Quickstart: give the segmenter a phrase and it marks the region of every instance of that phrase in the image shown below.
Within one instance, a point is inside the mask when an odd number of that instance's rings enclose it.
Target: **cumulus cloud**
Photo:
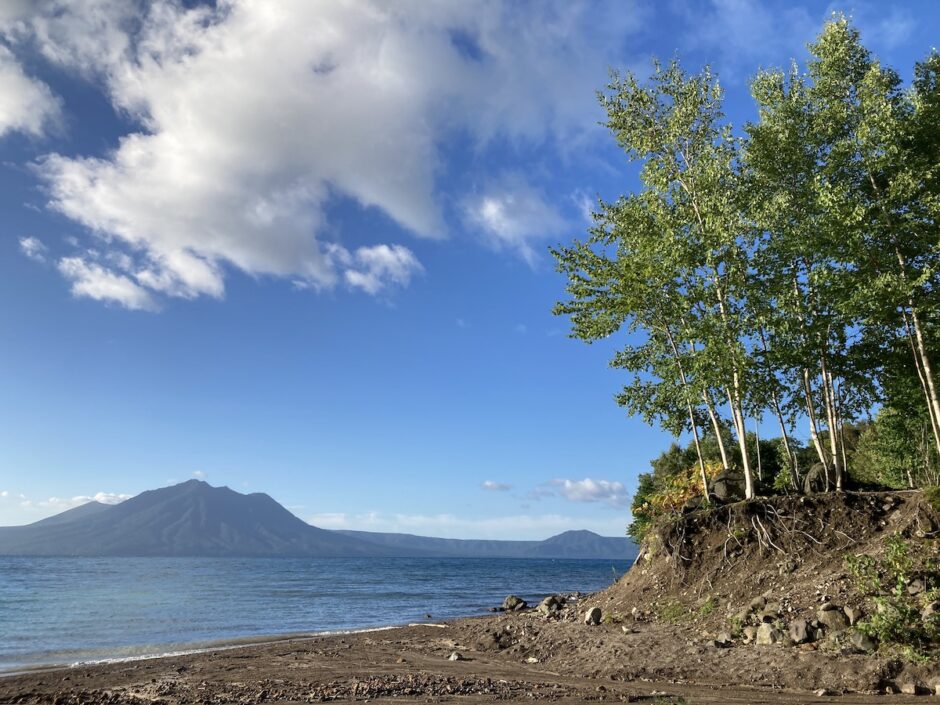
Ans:
[[[617,481],[597,480],[586,478],[581,480],[555,479],[550,484],[555,487],[560,495],[569,501],[578,502],[601,502],[617,508],[628,507],[630,498],[623,483]]]
[[[360,247],[346,259],[345,279],[349,286],[360,289],[370,294],[375,294],[393,286],[406,287],[414,275],[423,271],[423,267],[412,252],[406,247],[399,245],[379,245],[371,247]]]
[[[207,473],[203,471],[199,470],[197,470],[192,473],[193,477],[201,480],[206,478],[207,477]]]
[[[491,480],[485,480],[481,485],[482,489],[492,491],[508,491],[513,487],[509,484],[503,483]]]
[[[20,132],[36,137],[41,136],[60,119],[60,108],[59,103],[50,90],[44,83],[26,75],[22,67],[8,48],[0,44],[0,138],[11,132]]]
[[[464,204],[465,219],[470,227],[481,233],[485,241],[496,250],[509,250],[520,256],[530,265],[534,265],[537,259],[535,244],[558,236],[569,226],[565,219],[543,193],[534,187],[518,174],[506,174],[481,192],[467,199]]]
[[[98,492],[92,495],[81,495],[68,498],[63,498],[54,496],[38,500],[29,499],[21,494],[15,496],[19,501],[20,506],[27,509],[35,509],[54,510],[58,512],[63,511],[95,501],[105,504],[113,505],[129,499],[131,495],[118,493]],[[8,498],[14,495],[5,490],[0,497]]]
[[[310,515],[306,521],[321,528],[405,533],[450,538],[476,538],[540,540],[567,530],[587,529],[603,535],[616,536],[623,534],[623,517],[599,518],[594,517],[587,519],[556,514],[529,515],[525,514],[486,518],[468,518],[446,513],[432,515],[410,514],[387,514],[378,512],[356,513],[333,512]]]
[[[105,156],[46,155],[35,167],[48,186],[49,206],[101,237],[98,248],[132,255],[136,268],[118,275],[154,297],[223,297],[227,270],[236,269],[254,276],[284,277],[314,290],[344,285],[370,293],[406,285],[420,268],[413,253],[397,244],[326,242],[326,232],[343,241],[352,235],[328,227],[326,207],[335,195],[376,210],[418,237],[441,238],[448,234],[435,179],[442,159],[437,146],[450,134],[469,135],[480,146],[496,138],[569,145],[599,131],[594,91],[623,50],[625,36],[642,25],[643,12],[615,0],[586,5],[559,0],[528,5],[492,0],[475,3],[286,0],[273,4],[240,0],[192,6],[174,2],[134,3],[121,0],[43,1],[35,2],[24,16],[20,3],[11,41],[30,42],[47,60],[102,84],[115,107],[138,125]],[[540,193],[524,190],[483,194],[482,223],[491,242],[532,259],[531,241],[558,226]],[[522,223],[528,216],[539,216],[530,227]]]
[[[44,243],[37,238],[32,236],[19,237],[19,244],[20,250],[25,256],[34,261],[41,263],[45,263],[48,250]]]
[[[131,310],[156,310],[156,303],[147,290],[140,286],[128,277],[93,262],[88,261],[80,257],[66,257],[59,260],[57,267],[60,273],[71,282],[71,292],[73,296],[90,298],[99,301],[116,304]]]

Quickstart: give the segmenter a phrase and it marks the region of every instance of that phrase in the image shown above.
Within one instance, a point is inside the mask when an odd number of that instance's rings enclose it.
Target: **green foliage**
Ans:
[[[654,605],[654,612],[657,619],[675,624],[688,620],[690,614],[688,609],[680,602],[676,600],[668,600]]]
[[[859,484],[897,489],[937,484],[940,471],[925,409],[922,414],[909,414],[891,407],[883,407],[877,414],[873,423],[869,425],[861,435],[850,466],[850,476]]]
[[[925,499],[936,512],[940,513],[940,487],[936,486],[924,488],[923,494]]]
[[[880,558],[864,555],[846,556],[846,563],[853,576],[858,590],[869,598],[875,609],[871,615],[859,623],[855,628],[885,644],[907,647],[921,652],[940,643],[940,613],[924,618],[922,612],[925,605],[936,598],[940,581],[940,572],[935,553],[928,550],[915,556],[911,544],[896,534],[885,541],[885,555]],[[926,582],[926,591],[912,595],[907,588],[915,577]]]

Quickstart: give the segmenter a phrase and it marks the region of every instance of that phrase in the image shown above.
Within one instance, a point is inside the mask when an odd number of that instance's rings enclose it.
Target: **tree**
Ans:
[[[601,202],[589,241],[553,250],[560,271],[567,275],[570,300],[556,305],[555,313],[572,316],[574,336],[588,341],[611,335],[624,327],[629,332],[647,335],[642,347],[629,347],[615,358],[615,365],[636,374],[634,383],[626,387],[619,401],[647,418],[660,417],[671,431],[680,428],[676,421],[677,399],[681,397],[688,421],[683,423],[698,445],[698,426],[707,418],[720,445],[725,466],[728,462],[715,395],[727,400],[744,473],[747,498],[755,496],[744,421],[752,372],[745,319],[740,311],[748,270],[746,227],[736,200],[738,145],[722,118],[720,85],[707,68],[697,75],[686,75],[675,61],[666,66],[655,63],[653,77],[642,86],[632,74],[615,75],[601,101],[608,115],[607,124],[630,160],[642,162],[642,192],[611,203]],[[699,451],[702,482],[706,482],[704,464]],[[667,376],[670,367],[678,383],[670,384]]]

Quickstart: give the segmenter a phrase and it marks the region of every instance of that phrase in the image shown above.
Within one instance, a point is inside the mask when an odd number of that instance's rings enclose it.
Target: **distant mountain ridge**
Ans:
[[[569,531],[542,541],[461,540],[355,531],[331,531],[308,525],[264,493],[242,494],[225,487],[213,487],[202,481],[192,480],[169,487],[147,491],[114,506],[91,502],[26,526],[0,527],[0,555],[125,556],[439,557],[594,558],[629,560],[636,556],[636,547],[629,539],[602,537],[588,531]]]

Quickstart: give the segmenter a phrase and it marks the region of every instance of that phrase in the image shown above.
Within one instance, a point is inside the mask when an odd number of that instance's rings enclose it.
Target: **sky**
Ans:
[[[509,1],[221,0],[217,3],[119,0],[0,0],[0,525],[26,524],[95,498],[106,503],[195,477],[243,492],[265,492],[316,526],[475,538],[538,539],[575,527],[622,536],[637,476],[672,439],[619,410],[612,397],[627,380],[606,365],[619,340],[591,346],[569,339],[567,323],[550,312],[565,290],[547,248],[584,236],[593,203],[637,189],[636,173],[605,129],[596,97],[613,68],[646,74],[652,57],[678,57],[689,71],[711,64],[726,89],[726,113],[737,126],[755,117],[747,82],[758,69],[805,60],[806,46],[834,10],[850,14],[868,46],[906,78],[939,36],[940,4],[867,0],[851,3],[726,0]]]

